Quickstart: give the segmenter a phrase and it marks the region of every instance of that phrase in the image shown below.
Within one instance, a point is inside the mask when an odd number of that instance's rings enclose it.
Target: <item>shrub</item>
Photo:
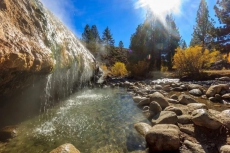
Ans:
[[[144,77],[147,73],[149,66],[150,63],[148,61],[144,60],[142,61],[138,61],[138,63],[136,64],[131,65],[130,63],[128,66],[128,70],[130,70],[131,74],[131,75],[135,77],[135,76],[140,77]]]
[[[176,52],[173,58],[174,62],[173,60],[174,67],[178,70],[179,76],[196,74],[200,73],[202,70],[202,69],[210,67],[210,64],[222,58],[220,52],[215,50],[214,50],[211,52],[210,53],[208,49],[203,50],[202,47],[198,46],[193,46],[195,47],[190,47],[186,49],[177,48],[176,51]]]
[[[116,62],[111,68],[111,71],[112,75],[117,76],[124,76],[128,74],[128,72],[124,63],[120,62]]]
[[[100,67],[106,75],[107,74],[108,74],[109,71],[106,65],[102,64],[101,66],[100,64]]]

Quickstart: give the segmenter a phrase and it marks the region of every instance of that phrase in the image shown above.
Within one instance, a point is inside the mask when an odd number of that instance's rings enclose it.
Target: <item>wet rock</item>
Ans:
[[[165,108],[164,111],[171,111],[175,113],[176,113],[177,116],[182,115],[182,113],[181,109],[178,108],[173,106],[169,106]]]
[[[215,98],[217,101],[221,101],[222,99],[222,98],[219,94],[215,94]]]
[[[185,140],[184,143],[185,145],[191,153],[205,153],[208,151],[205,151],[201,145],[197,144],[187,140]]]
[[[134,102],[137,103],[138,103],[143,100],[146,100],[147,98],[140,96],[134,96],[133,99]]]
[[[152,120],[152,122],[154,125],[157,124],[176,124],[178,120],[176,113],[175,113],[171,111],[161,111],[161,112],[154,116]]]
[[[212,102],[218,102],[218,100],[214,97],[209,97],[208,99]]]
[[[188,107],[189,113],[191,113],[195,110],[200,109],[206,109],[207,110],[208,109],[206,105],[202,103],[192,103],[187,105]]]
[[[168,106],[169,106],[169,104],[167,100],[161,93],[157,92],[154,93],[150,95],[149,94],[150,100],[150,101],[154,101],[158,103],[162,108],[163,109]]]
[[[175,94],[174,94],[169,97],[172,99],[178,100],[178,96]]]
[[[81,152],[77,149],[71,144],[67,143],[68,144],[64,144],[51,151],[50,153],[79,153]]]
[[[213,97],[216,95],[214,94],[218,94],[222,91],[220,90],[228,90],[229,89],[229,85],[227,84],[221,84],[217,85],[214,85],[210,86],[206,92],[206,96],[209,97]]]
[[[143,136],[145,136],[150,129],[152,128],[149,124],[145,123],[141,123],[143,122],[139,123],[136,123],[134,126],[138,133],[139,133]]]
[[[219,148],[219,153],[230,153],[230,145],[224,145]]]
[[[162,111],[162,109],[160,105],[156,102],[152,101],[154,102],[151,102],[149,108],[150,106],[149,110],[152,111],[154,116]]]
[[[143,106],[151,104],[150,103],[150,98],[145,98],[139,102],[138,105],[139,106]]]
[[[183,124],[191,124],[192,123],[191,116],[189,115],[182,115],[177,117],[178,119],[178,123]]]
[[[226,110],[222,111],[220,114],[216,115],[217,119],[218,117],[224,126],[225,125],[229,130],[230,128],[230,110]]]
[[[179,101],[174,99],[168,99],[167,101],[170,103],[175,104],[179,104]]]
[[[190,94],[196,96],[201,96],[203,94],[201,90],[199,89],[193,89],[189,91]]]
[[[230,81],[230,77],[225,76],[223,77],[218,78],[219,81]]]
[[[155,85],[155,89],[158,90],[162,90],[164,88],[160,85]]]
[[[183,94],[181,95],[180,95],[178,99],[179,99],[179,103],[187,105],[188,104],[193,103],[197,103],[197,101],[191,97],[187,95]]]
[[[170,85],[165,85],[162,90],[167,91],[165,92],[170,92],[171,90],[171,89]]]
[[[152,127],[148,133],[147,133],[145,138],[146,138],[147,145],[149,146],[149,151],[152,152],[157,152],[170,151],[174,151],[179,149],[180,145],[180,140],[179,136],[180,132],[179,128],[177,126],[169,124],[160,124]]]
[[[171,90],[176,91],[181,92],[185,90],[181,87],[176,87]]]
[[[13,138],[17,136],[16,126],[8,126],[6,127],[5,127],[1,129],[0,130],[0,140],[1,142],[5,142],[12,138]]]
[[[219,128],[222,124],[221,123],[215,116],[210,113],[205,109],[197,109],[199,110],[194,110],[191,115],[193,117],[191,118],[194,124],[200,126],[215,130]]]

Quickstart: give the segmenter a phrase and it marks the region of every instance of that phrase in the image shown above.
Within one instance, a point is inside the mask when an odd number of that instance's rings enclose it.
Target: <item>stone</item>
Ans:
[[[191,153],[206,153],[207,151],[208,150],[204,150],[202,146],[199,144],[194,143],[188,140],[185,140],[184,143],[186,147],[187,147],[190,152],[191,150]]]
[[[152,123],[155,124],[176,124],[178,120],[176,113],[175,113],[171,111],[161,111],[161,112],[154,116],[152,120]]]
[[[183,127],[184,126],[180,127],[180,131],[192,136],[195,136],[195,130],[193,126]]]
[[[196,89],[198,89],[203,92],[203,86],[202,86],[198,84],[189,84],[188,87],[189,90]]]
[[[218,129],[222,124],[221,123],[215,116],[210,113],[205,109],[196,109],[198,110],[194,110],[191,115],[193,117],[191,118],[194,124],[200,126],[208,128],[214,130]]]
[[[160,105],[156,102],[152,101],[154,102],[151,102],[149,106],[149,110],[153,112],[154,116],[162,111],[162,109]]]
[[[134,96],[133,99],[134,102],[137,103],[138,103],[143,100],[147,99],[147,98],[140,96]]]
[[[219,94],[215,94],[215,98],[217,101],[221,101],[222,99],[222,98]]]
[[[225,76],[223,77],[218,78],[219,81],[230,81],[230,77]]]
[[[171,151],[175,151],[179,149],[180,145],[180,139],[179,134],[180,136],[180,131],[178,127],[176,125],[166,124],[160,124],[152,127],[148,133],[147,133],[145,138],[148,146],[149,146],[149,152],[156,152]]]
[[[134,126],[138,133],[142,135],[143,136],[145,136],[150,129],[152,128],[149,124],[140,122],[141,123],[138,123],[134,124]]]
[[[168,105],[169,107],[169,104],[166,98],[160,93],[158,92],[156,92],[154,93],[150,95],[149,94],[150,100],[150,101],[154,101],[158,103],[162,108],[163,109],[167,107]]]
[[[151,104],[150,103],[150,98],[145,98],[139,102],[138,105],[139,106],[143,106]]]
[[[219,148],[219,153],[230,153],[230,145],[224,145]]]
[[[174,99],[168,99],[167,101],[170,103],[175,104],[179,104],[179,101]]]
[[[225,110],[220,113],[221,114],[216,115],[217,119],[218,117],[224,126],[225,125],[229,130],[230,128],[230,110],[228,109],[229,110]]]
[[[173,106],[169,106],[165,108],[164,111],[171,111],[175,113],[176,113],[177,116],[182,115],[182,113],[181,109],[178,108]]]
[[[217,102],[217,99],[214,97],[209,97],[208,99],[212,102]]]
[[[218,94],[222,91],[220,90],[228,90],[229,89],[229,85],[227,84],[221,84],[217,85],[214,85],[210,86],[206,92],[206,96],[209,97],[213,97],[216,95],[214,94]]]
[[[206,105],[202,103],[192,103],[187,105],[188,107],[189,113],[191,113],[195,110],[200,109],[206,109],[207,110],[208,109]]]
[[[185,90],[181,87],[176,87],[171,90],[176,91],[180,92]]]
[[[167,91],[165,92],[170,92],[171,90],[171,89],[170,85],[165,85],[162,90]]]
[[[77,149],[71,144],[67,143],[68,144],[64,144],[51,151],[50,153],[79,153],[81,152]]]
[[[155,85],[155,89],[158,90],[162,90],[164,88],[160,85]]]
[[[1,142],[5,142],[12,138],[16,137],[17,135],[17,133],[16,126],[7,126],[5,127],[0,129],[0,140]]]
[[[222,98],[226,99],[230,99],[230,93],[229,93],[222,95]]]
[[[178,99],[179,99],[179,103],[182,104],[186,105],[192,103],[198,103],[196,100],[189,96],[184,94],[180,95]]]
[[[175,94],[174,94],[169,97],[172,99],[178,100],[178,96]]]
[[[196,96],[201,96],[203,94],[201,90],[199,89],[193,89],[189,91],[190,94]]]
[[[178,119],[178,123],[183,124],[191,124],[192,123],[191,116],[192,115],[182,115],[177,117]]]

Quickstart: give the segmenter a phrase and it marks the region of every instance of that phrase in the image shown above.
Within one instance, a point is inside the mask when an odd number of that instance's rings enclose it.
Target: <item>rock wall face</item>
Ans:
[[[91,77],[95,64],[94,57],[85,48],[70,30],[69,30],[50,12],[37,0],[1,0],[0,3],[0,93],[9,92],[13,88],[23,86],[15,84],[20,84],[20,80],[26,81],[28,75],[35,74],[47,74],[64,68],[71,69],[74,64],[75,69],[81,70],[81,74],[78,77],[87,79]]]

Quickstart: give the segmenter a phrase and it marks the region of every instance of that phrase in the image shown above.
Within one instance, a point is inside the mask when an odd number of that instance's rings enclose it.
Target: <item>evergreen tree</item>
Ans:
[[[93,36],[93,41],[96,43],[101,43],[101,39],[97,28],[96,25],[93,25],[91,28],[92,38]]]
[[[179,47],[182,49],[186,49],[187,47],[187,45],[184,39],[181,39],[179,43]]]
[[[82,34],[82,39],[85,43],[89,43],[92,39],[93,38],[91,30],[89,25],[87,24],[84,29],[84,32]]]
[[[119,47],[121,51],[122,51],[122,50],[124,47],[124,45],[122,41],[119,42]]]
[[[221,52],[228,52],[229,54],[230,48],[230,43],[229,45],[230,39],[230,0],[217,0],[217,2],[215,6],[214,5],[214,9],[219,20],[220,24],[222,24],[222,26],[216,28],[217,43],[219,44],[219,48]]]
[[[115,42],[113,38],[112,39],[112,35],[109,28],[107,26],[103,33],[102,37],[102,41],[106,49],[107,54],[111,54],[114,48],[114,44]]]
[[[207,4],[205,0],[201,0],[197,13],[196,21],[196,25],[194,27],[194,31],[192,35],[192,40],[191,38],[190,46],[200,45],[204,48],[210,48],[210,46],[213,41],[213,35],[212,37],[214,26],[213,27],[213,22],[212,20],[210,21],[209,13]]]

